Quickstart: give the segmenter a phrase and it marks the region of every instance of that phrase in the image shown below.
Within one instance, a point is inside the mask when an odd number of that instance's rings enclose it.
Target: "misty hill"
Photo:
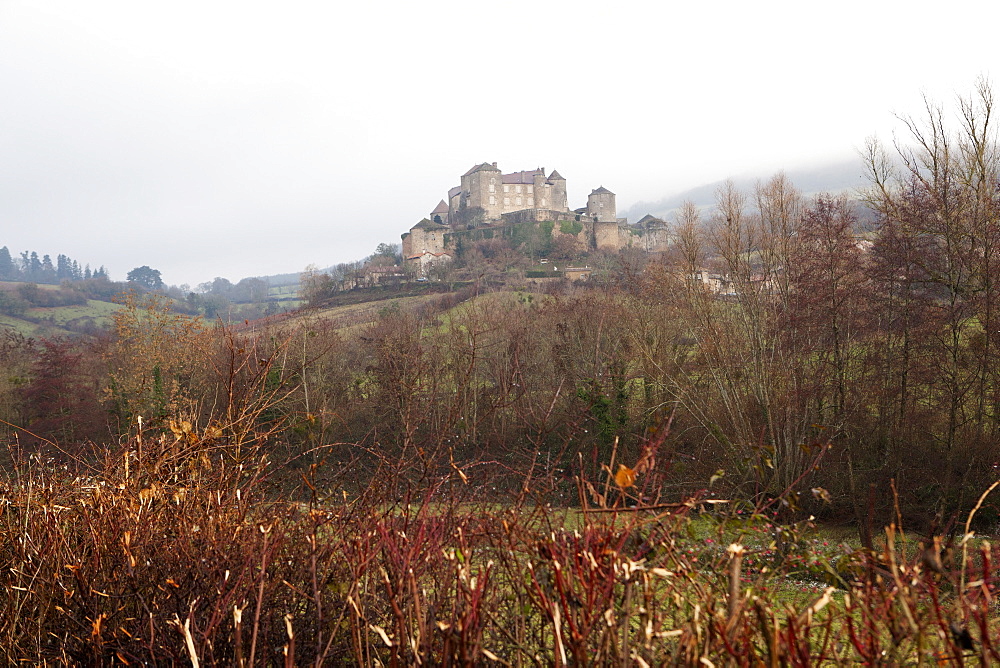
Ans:
[[[792,183],[806,196],[810,196],[825,192],[830,193],[852,192],[866,185],[863,173],[863,166],[859,160],[851,160],[817,167],[788,170],[784,171]],[[634,222],[649,214],[668,221],[684,201],[689,200],[699,207],[712,207],[715,202],[716,191],[726,180],[719,180],[650,202],[639,201],[620,214],[626,215],[630,222]],[[773,173],[731,178],[737,187],[749,193],[759,181],[765,181],[771,177]]]
[[[300,280],[301,272],[294,272],[292,273],[277,274],[253,277],[267,282],[267,284],[272,287],[297,286]]]

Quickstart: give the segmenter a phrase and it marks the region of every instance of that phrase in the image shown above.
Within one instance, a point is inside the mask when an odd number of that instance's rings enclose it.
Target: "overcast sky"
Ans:
[[[190,0],[0,0],[0,245],[107,266],[116,280],[139,264],[158,268],[171,285],[297,271],[312,263],[325,266],[369,255],[380,241],[392,242],[429,212],[472,164],[496,160],[503,171],[555,167],[567,179],[571,207],[583,206],[590,190],[602,184],[617,193],[619,210],[718,179],[851,158],[871,134],[891,140],[897,113],[920,113],[922,93],[947,103],[970,92],[978,76],[996,74],[998,3],[976,0],[942,3],[870,0],[829,3],[726,0],[703,2],[542,0],[509,3],[429,0],[275,2]]]

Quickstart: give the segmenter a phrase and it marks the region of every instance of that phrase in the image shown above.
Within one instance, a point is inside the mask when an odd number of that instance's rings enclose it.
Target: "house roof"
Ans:
[[[556,170],[553,170],[551,174],[547,177],[549,181],[558,180],[565,180],[563,181],[567,180],[559,174]]]
[[[461,186],[456,186],[448,191],[448,195],[449,199],[453,198],[461,192]]]
[[[613,195],[614,193],[607,189],[602,186],[601,186],[597,189],[593,190],[591,194],[611,194]]]
[[[447,204],[442,199],[439,204],[433,209],[431,213],[433,214],[448,213],[449,209]]]

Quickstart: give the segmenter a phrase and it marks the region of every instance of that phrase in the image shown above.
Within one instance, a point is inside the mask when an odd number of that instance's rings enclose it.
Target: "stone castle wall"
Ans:
[[[567,212],[548,209],[525,209],[502,214],[502,224],[517,224],[529,222],[561,221],[566,220],[574,220],[576,216]]]
[[[603,221],[592,222],[593,229],[594,245],[598,250],[621,250],[621,240],[619,234],[619,226],[617,222]]]

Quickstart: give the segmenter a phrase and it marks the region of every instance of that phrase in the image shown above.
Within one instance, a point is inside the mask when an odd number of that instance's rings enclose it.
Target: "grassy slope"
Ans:
[[[29,308],[22,319],[0,314],[0,329],[12,329],[30,337],[40,338],[70,334],[73,330],[73,326],[82,324],[90,320],[96,327],[106,327],[111,325],[111,315],[121,307],[112,303],[93,300],[89,300],[86,306],[80,305],[49,308]]]
[[[335,329],[343,333],[351,332],[367,326],[376,321],[379,315],[383,310],[397,307],[403,310],[407,310],[418,307],[423,304],[440,297],[440,295],[435,294],[398,298],[400,299],[382,300],[335,306],[305,311],[298,317],[323,319],[334,323]]]

